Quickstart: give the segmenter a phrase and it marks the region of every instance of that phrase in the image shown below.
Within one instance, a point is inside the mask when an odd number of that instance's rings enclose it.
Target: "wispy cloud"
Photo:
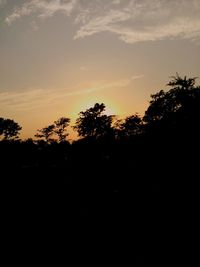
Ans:
[[[82,24],[76,34],[74,39],[82,38],[106,31],[114,34],[118,36],[120,40],[122,40],[127,43],[135,43],[141,41],[151,41],[162,40],[168,38],[177,38],[197,40],[200,39],[200,0],[181,0],[177,1],[169,0],[132,0],[126,1],[113,1],[109,9],[104,9],[98,6],[98,12],[93,8],[86,12],[82,11],[82,15],[81,20]]]
[[[80,38],[81,38],[92,35],[96,33],[102,32],[105,31],[112,31],[111,28],[113,24],[118,23],[125,21],[126,21],[130,18],[130,14],[128,12],[124,12],[117,10],[110,10],[107,15],[99,17],[94,18],[89,21],[89,22],[85,24],[80,28],[75,36],[75,39]]]
[[[131,80],[134,80],[143,78],[145,76],[142,74],[140,75],[133,75],[131,78]]]
[[[0,0],[0,7],[6,4],[6,0]]]
[[[82,71],[88,71],[88,68],[85,66],[81,66],[80,69]]]
[[[49,0],[51,1],[43,0],[30,0],[32,1],[27,1],[22,5],[18,7],[16,7],[12,13],[8,16],[7,16],[5,20],[7,24],[11,24],[16,20],[22,17],[27,16],[33,13],[39,18],[43,18],[44,19],[52,16],[57,12],[61,12],[68,16],[70,15],[75,6],[77,2],[77,0]]]
[[[116,5],[120,4],[121,1],[119,0],[113,0],[112,3],[112,4]]]
[[[47,100],[48,93],[45,90],[41,89],[29,89],[25,91],[10,91],[0,92],[0,102],[1,110],[7,109],[6,110],[12,109],[17,110],[27,110],[31,109],[36,108],[41,104],[45,104],[43,102]]]
[[[200,40],[200,0],[142,0],[91,0],[93,1],[85,0],[28,0],[16,7],[10,15],[8,15],[5,21],[9,25],[18,19],[31,14],[37,18],[44,19],[50,17],[59,12],[71,17],[71,18],[78,28],[74,35],[74,39],[79,39],[103,32],[108,32],[117,36],[121,40],[130,44],[143,41],[154,41],[168,39],[173,39],[177,38],[181,39]],[[33,24],[33,28],[37,29],[37,25]],[[0,4],[4,2],[0,0]]]
[[[107,90],[114,88],[122,88],[128,86],[131,82],[133,78],[126,78],[128,79],[123,79],[115,81],[110,82],[104,81],[92,81],[86,86],[80,84],[74,87],[71,91],[68,89],[53,90],[37,89],[28,89],[25,91],[8,91],[0,92],[0,104],[1,110],[32,110],[37,109],[41,107],[51,106],[67,100],[68,97],[77,96],[93,93],[98,91]],[[142,76],[138,76],[133,79],[141,77]]]
[[[87,88],[84,88],[80,90],[74,91],[67,93],[68,96],[72,96],[79,95],[87,94],[108,89],[114,88],[125,87],[129,85],[131,81],[129,80],[131,79],[124,79],[120,80],[112,82],[105,82],[105,81],[100,83],[100,85],[96,85],[92,86],[92,85]]]

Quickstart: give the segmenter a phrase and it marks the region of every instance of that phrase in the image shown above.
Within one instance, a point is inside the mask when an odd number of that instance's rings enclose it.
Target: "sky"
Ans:
[[[200,0],[25,0],[0,0],[0,117],[13,119],[23,127],[21,138],[34,137],[37,131],[63,116],[71,118],[73,124],[79,112],[93,106],[96,102],[105,104],[107,108],[107,114],[115,114],[123,117],[137,113],[143,115],[149,103],[150,95],[155,93],[162,89],[167,90],[167,84],[172,76],[177,73],[181,76],[200,77]]]

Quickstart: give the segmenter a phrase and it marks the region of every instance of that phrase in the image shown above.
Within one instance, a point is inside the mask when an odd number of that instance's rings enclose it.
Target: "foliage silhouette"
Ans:
[[[19,134],[19,131],[23,128],[20,125],[13,120],[9,119],[0,118],[0,137],[1,135],[3,136],[3,140],[8,140],[17,139]]]
[[[112,130],[112,126],[113,116],[104,114],[105,108],[105,106],[102,102],[101,104],[97,103],[94,106],[86,110],[79,113],[79,117],[76,121],[74,128],[78,133],[79,136],[84,137],[88,137],[97,139],[97,138],[105,136],[111,133],[113,129]]]
[[[114,126],[116,131],[117,138],[129,138],[139,134],[141,134],[142,130],[142,118],[137,114],[133,115],[132,115],[125,118],[125,120],[118,120],[115,124]]]
[[[59,137],[59,142],[61,142],[66,141],[66,137],[70,134],[67,133],[67,127],[69,126],[70,120],[70,119],[65,117],[61,117],[61,118],[54,122],[55,126],[54,131],[56,135],[57,133],[58,139]]]
[[[35,137],[40,138],[44,138],[47,143],[49,143],[55,140],[52,138],[51,138],[54,133],[55,125],[53,124],[51,125],[50,125],[39,130],[37,131],[40,133],[35,134]]]
[[[181,78],[178,74],[175,76],[173,76],[171,81],[167,85],[173,88],[166,92],[162,90],[159,92],[151,96],[152,99],[143,119],[149,129],[157,131],[178,131],[176,130],[185,131],[189,131],[193,130],[190,127],[197,129],[199,124],[198,122],[200,109],[199,105],[200,99],[200,87],[195,85],[195,78],[191,78],[187,79],[187,77]]]
[[[55,123],[50,125],[46,127],[45,127],[40,130],[37,131],[40,132],[36,134],[35,137],[40,138],[44,138],[47,143],[57,142],[56,141],[56,139],[51,137],[55,137],[58,136],[58,138],[59,142],[63,142],[66,141],[66,137],[68,136],[67,129],[68,125],[69,127],[70,119],[65,117],[62,117],[57,120],[53,122]]]
[[[177,254],[177,242],[171,242],[176,238],[181,241],[186,238],[187,229],[192,229],[194,223],[198,218],[199,179],[198,174],[199,170],[200,130],[200,87],[195,85],[195,78],[181,78],[178,74],[168,82],[169,91],[162,90],[153,96],[143,118],[135,114],[113,124],[114,117],[105,115],[105,104],[97,104],[85,111],[80,112],[74,128],[82,138],[71,143],[63,142],[67,137],[67,128],[71,120],[62,117],[51,125],[39,130],[38,134],[44,140],[36,141],[29,139],[23,141],[14,139],[10,141],[1,140],[0,145],[1,182],[6,217],[10,223],[8,233],[13,227],[13,222],[20,225],[16,229],[24,228],[27,223],[33,224],[28,229],[32,229],[42,235],[45,228],[48,236],[50,232],[67,240],[69,232],[74,227],[73,233],[79,230],[88,234],[93,224],[96,229],[102,229],[102,225],[110,226],[109,236],[113,234],[112,239],[119,251],[126,240],[121,242],[120,237],[128,236],[133,242],[136,249],[134,257],[141,256],[138,260],[146,265],[156,265],[161,266],[174,261],[174,254],[167,249],[172,246]],[[3,136],[2,126],[4,119],[0,119],[0,132]],[[116,138],[108,139],[104,137],[115,135]],[[52,142],[54,137],[58,137],[58,142]],[[132,254],[132,244],[130,248]]]

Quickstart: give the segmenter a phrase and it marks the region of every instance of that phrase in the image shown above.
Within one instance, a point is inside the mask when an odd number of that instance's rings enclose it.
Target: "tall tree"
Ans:
[[[173,76],[171,81],[167,85],[173,88],[166,92],[162,90],[156,94],[151,95],[151,99],[149,107],[145,113],[144,120],[148,126],[162,128],[165,130],[167,129],[176,129],[179,127],[190,125],[197,125],[200,118],[200,87],[195,85],[195,78],[186,78],[188,77],[181,78],[178,74],[175,76]]]
[[[55,125],[53,124],[51,125],[50,125],[39,130],[37,130],[38,132],[39,133],[35,134],[35,137],[40,138],[44,138],[45,140],[45,141],[49,143],[53,141],[55,139],[50,138],[52,137],[54,133]]]
[[[78,133],[79,136],[86,137],[90,137],[97,138],[105,136],[111,133],[112,129],[112,124],[113,116],[104,114],[105,110],[105,104],[101,103],[102,104],[96,103],[94,106],[86,110],[79,113],[79,117],[76,121],[74,128]]]
[[[69,127],[70,119],[65,117],[61,117],[52,124],[37,131],[39,132],[35,135],[35,137],[40,138],[44,138],[46,142],[51,143],[52,141],[56,141],[56,136],[58,136],[59,143],[65,141],[67,136],[68,136],[67,129],[68,125]]]
[[[71,119],[64,117],[59,118],[57,121],[54,122],[55,127],[54,128],[54,133],[57,134],[58,138],[59,138],[59,142],[61,142],[66,141],[66,137],[70,134],[67,133],[67,127],[69,126],[70,120]]]
[[[0,118],[0,136],[3,136],[3,140],[7,140],[16,139],[19,137],[19,131],[23,128],[20,125],[13,120],[12,119],[8,119]]]

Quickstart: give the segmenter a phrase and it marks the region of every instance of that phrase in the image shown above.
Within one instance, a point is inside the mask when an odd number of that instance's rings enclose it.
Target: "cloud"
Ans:
[[[88,71],[88,68],[85,66],[81,66],[80,69],[82,71]]]
[[[27,16],[33,13],[34,15],[35,13],[38,18],[44,19],[52,16],[57,12],[61,12],[66,15],[69,16],[74,8],[77,2],[77,0],[49,0],[51,1],[43,0],[33,0],[26,2],[22,5],[18,7],[16,7],[12,13],[8,16],[7,16],[5,20],[8,25],[12,24],[14,21],[25,16]]]
[[[110,31],[111,33],[111,25],[128,20],[130,18],[130,14],[126,13],[128,12],[124,12],[117,10],[112,10],[105,16],[97,17],[92,19],[86,24],[80,28],[75,36],[75,39],[80,38],[81,38],[92,35],[96,33],[102,32],[105,31]]]
[[[42,89],[29,89],[25,91],[10,91],[0,92],[0,103],[1,109],[5,109],[18,110],[28,110],[33,108],[37,108],[47,96],[49,94]]]
[[[101,81],[94,81],[90,82],[87,86],[81,84],[76,86],[70,91],[67,89],[52,90],[38,89],[29,89],[22,91],[8,91],[0,92],[0,104],[1,110],[12,110],[21,111],[32,110],[37,109],[43,107],[55,105],[68,99],[68,97],[81,95],[88,94],[99,91],[113,89],[111,88],[116,88],[125,87],[129,85],[132,79],[122,79],[120,80],[111,82]]]
[[[112,3],[112,4],[116,5],[120,4],[121,1],[119,0],[113,0]]]
[[[112,0],[91,0],[93,1],[85,0],[28,0],[23,2],[23,4],[17,6],[5,20],[8,25],[21,18],[31,14],[34,18],[43,19],[50,17],[59,12],[71,17],[72,20],[77,28],[76,32],[74,34],[74,39],[80,39],[104,32],[108,32],[116,36],[120,40],[126,43],[133,44],[138,42],[164,40],[167,39],[186,39],[200,41],[200,0],[181,0],[177,1],[173,0]],[[37,25],[33,23],[33,29],[37,29]]]
[[[0,7],[6,4],[6,0],[0,0]]]
[[[109,32],[116,35],[121,40],[130,44],[142,41],[152,41],[179,38],[183,39],[200,40],[200,0],[181,0],[177,1],[169,0],[126,0],[124,1],[112,1],[112,5],[108,6],[111,8],[94,7],[89,9],[83,9],[77,20],[80,24],[80,27],[75,35],[74,39],[83,38],[102,32]]]
[[[79,95],[87,94],[108,89],[114,88],[125,87],[129,85],[130,83],[130,79],[123,79],[121,80],[110,82],[109,83],[104,81],[103,83],[102,81],[100,85],[98,85],[90,86],[81,90],[74,91],[67,93],[68,96],[72,96]],[[98,83],[100,83],[99,81]]]
[[[143,73],[142,75],[134,75],[131,77],[131,81],[132,80],[140,79],[144,77]]]

